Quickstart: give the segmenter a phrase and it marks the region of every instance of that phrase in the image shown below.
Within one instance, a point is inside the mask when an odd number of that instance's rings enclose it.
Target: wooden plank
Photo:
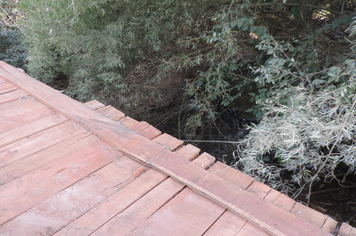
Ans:
[[[21,90],[16,90],[11,92],[5,93],[0,95],[0,104],[15,100],[18,100],[24,98],[28,95],[27,93]]]
[[[280,192],[273,189],[271,189],[271,190],[264,198],[265,201],[272,203],[283,193],[280,193]]]
[[[199,156],[200,150],[200,149],[190,144],[186,145],[184,145],[180,147],[174,151],[178,156],[181,156],[190,161],[194,160],[195,159]]]
[[[128,185],[122,187],[113,195],[99,205],[93,208],[85,214],[78,218],[73,222],[65,227],[55,234],[56,236],[63,235],[88,235],[93,232],[104,224],[127,208],[147,193],[167,179],[167,176],[155,170],[149,170],[138,178],[136,179]]]
[[[293,208],[292,207],[291,213],[307,221],[320,228],[323,226],[326,220],[327,216],[308,207],[298,202],[296,202]]]
[[[249,192],[253,193],[253,194],[262,199],[264,199],[266,195],[270,192],[271,189],[272,188],[258,181],[254,181],[246,190]]]
[[[352,228],[353,230],[353,227],[346,223],[342,223],[339,229],[338,233],[340,233],[337,235],[345,236],[345,235],[349,236],[349,233],[350,235]]]
[[[334,231],[337,226],[337,224],[338,222],[331,218],[332,217],[327,216],[326,220],[323,226],[322,227],[323,230],[327,232],[329,232]]]
[[[290,212],[294,206],[296,202],[292,199],[286,195],[285,194],[281,194],[273,203],[275,205],[280,208],[286,210],[284,211]]]
[[[3,133],[0,133],[0,147],[10,144],[10,143],[26,137],[38,132],[68,121],[68,118],[67,118],[62,115],[58,114],[56,115],[48,116],[28,124],[23,125],[16,128]]]
[[[4,224],[17,216],[69,186],[93,172],[112,162],[119,155],[118,151],[109,146],[104,141],[100,141],[94,144],[96,145],[91,145],[49,164],[31,173],[0,187],[0,225]]]
[[[218,160],[209,170],[211,172],[229,182],[244,189],[248,188],[254,181],[254,179],[250,176],[239,171],[231,167],[226,165]]]
[[[0,95],[6,93],[19,89],[12,84],[8,82],[2,82],[4,83],[0,83]]]
[[[22,139],[0,148],[0,168],[2,168],[13,163],[22,159],[32,154],[63,141],[71,137],[79,134],[85,132],[83,128],[76,124],[71,121],[66,122],[58,125]]]
[[[27,124],[47,116],[53,115],[57,114],[57,112],[47,107],[40,102],[30,97],[24,99],[12,101],[7,103],[0,104],[0,133],[10,130],[22,125]]]
[[[208,169],[213,165],[215,161],[215,157],[214,157],[209,154],[205,152],[204,153],[199,156],[199,157],[195,159],[195,164],[196,164],[204,169]]]
[[[115,108],[110,105],[105,107],[96,110],[96,111],[105,116],[115,121],[117,121],[125,117],[125,114]]]
[[[263,231],[254,225],[249,222],[247,222],[238,232],[236,235],[237,236],[249,236],[253,235],[264,236],[269,236],[272,235],[268,233],[264,231]]]
[[[156,138],[161,135],[161,131],[154,127],[150,125],[144,129],[140,131],[138,131],[138,135],[139,134],[151,140],[155,138]]]
[[[128,128],[129,128],[137,123],[139,123],[139,122],[130,117],[127,116],[118,121],[118,123]]]
[[[204,233],[204,236],[235,236],[237,233],[247,222],[246,220],[240,217],[234,213],[228,210],[208,229],[208,231]]]
[[[11,232],[12,235],[51,235],[84,214],[91,209],[107,199],[118,191],[118,187],[123,188],[130,183],[129,179],[133,177],[133,173],[143,165],[127,157],[123,156],[106,166],[93,173],[71,186],[47,199],[10,221],[0,227],[0,232]]]
[[[149,217],[162,206],[167,202],[180,191],[184,188],[184,185],[176,181],[171,178],[169,178],[149,192],[132,205],[105,224],[91,235],[110,235],[113,231],[117,235],[125,235],[129,233]]]
[[[185,188],[185,189],[152,215],[144,222],[131,232],[129,230],[121,233],[133,235],[201,235],[208,229],[225,210],[225,208],[206,198],[196,193],[191,188]]]
[[[165,133],[161,135],[154,139],[153,138],[153,142],[157,143],[158,144],[171,151],[176,149],[182,145],[183,145],[183,141],[179,140],[176,138],[172,137],[172,136]]]
[[[92,110],[56,91],[25,74],[19,72],[14,68],[3,62],[0,62],[0,75],[3,74],[13,83],[26,91],[30,91],[37,98],[49,106],[54,108],[60,111],[77,122],[85,126],[92,132],[107,142],[138,160],[143,162],[178,180],[204,195],[224,206],[265,230],[275,235],[315,235],[325,235],[325,232],[309,223],[269,203],[267,203],[253,195],[241,189],[235,187],[229,182],[211,174],[186,160],[152,142],[105,117],[101,116]]]
[[[94,110],[100,109],[101,108],[106,106],[102,103],[96,100],[91,100],[93,101],[90,101],[83,104],[90,108]]]
[[[3,185],[26,174],[31,172],[48,164],[82,148],[95,142],[99,140],[96,136],[92,135],[88,132],[86,133],[81,133],[66,140],[43,150],[39,152],[33,154],[21,160],[0,169],[0,185]]]

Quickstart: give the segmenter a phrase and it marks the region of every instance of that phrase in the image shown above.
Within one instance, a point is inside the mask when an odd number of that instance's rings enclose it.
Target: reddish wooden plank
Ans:
[[[254,181],[246,190],[252,193],[262,199],[264,199],[266,195],[270,192],[271,189],[272,188],[258,181]]]
[[[154,139],[153,138],[153,142],[154,142],[171,151],[174,150],[180,146],[183,145],[183,141],[179,140],[176,138],[172,137],[172,136],[165,133],[161,135]]]
[[[8,82],[2,82],[4,83],[0,83],[0,95],[6,93],[19,89],[17,87],[12,84]]]
[[[202,235],[216,220],[226,209],[207,198],[206,198],[196,193],[191,188],[186,188],[170,201],[134,230],[130,233],[129,230],[122,233],[129,233],[133,235]]]
[[[323,226],[322,227],[323,230],[327,232],[329,232],[334,231],[337,226],[337,224],[338,222],[331,218],[332,217],[327,216],[326,220]]]
[[[235,236],[237,233],[247,222],[246,220],[240,217],[234,213],[228,210],[208,229],[208,231],[204,233],[204,236]]]
[[[84,214],[91,209],[107,199],[118,191],[118,185],[123,188],[130,183],[129,179],[132,177],[135,170],[143,166],[130,158],[123,156],[108,165],[79,181],[73,185],[58,193],[44,201],[0,227],[0,232],[11,232],[12,235],[51,235]]]
[[[47,116],[53,115],[57,114],[57,112],[47,107],[40,102],[29,96],[29,97],[20,100],[16,100],[6,103],[0,104],[0,133],[7,131],[19,126],[29,123]]]
[[[293,208],[292,207],[291,213],[307,221],[320,228],[323,226],[326,220],[327,216],[308,207],[300,203],[296,202],[296,203]]]
[[[86,106],[94,110],[100,109],[101,108],[106,106],[102,103],[96,100],[93,100],[85,103],[84,103]]]
[[[199,166],[200,166],[204,169],[208,169],[214,164],[215,158],[216,157],[214,157],[209,154],[205,152],[204,153],[199,156],[199,157],[195,159],[195,163]]]
[[[0,169],[0,186],[33,171],[46,165],[69,154],[78,150],[99,140],[96,136],[92,135],[88,132],[89,133],[81,133],[66,140],[50,147],[39,152],[33,154],[21,160]]]
[[[122,123],[125,127],[129,127],[132,130],[141,135],[149,139],[153,139],[161,135],[161,131],[160,131],[152,126],[146,122],[143,121],[139,122],[136,121],[131,118],[125,117],[123,122],[119,121],[121,125]]]
[[[157,171],[153,170],[148,171],[135,180],[128,185],[123,187],[116,193],[96,207],[92,209],[87,213],[80,217],[75,221],[64,228],[55,234],[56,236],[63,235],[87,235],[93,232],[114,217],[120,214],[124,210],[158,185],[160,185],[163,181],[167,179],[167,176]],[[119,235],[116,231],[115,235]],[[166,183],[163,187],[168,185]],[[139,208],[139,213],[141,210]]]
[[[129,124],[133,121],[131,120],[130,119],[130,123],[126,122],[123,123],[126,124],[130,125],[129,128],[137,133],[141,132],[140,131],[145,129],[149,127],[150,125],[150,124],[144,121],[137,122],[132,124]],[[128,127],[127,125],[126,127]]]
[[[200,149],[190,144],[186,145],[184,145],[180,147],[174,151],[178,156],[181,156],[185,158],[190,161],[194,160],[195,159],[199,156],[200,150]]]
[[[13,163],[22,159],[32,154],[42,150],[53,145],[63,141],[71,137],[79,134],[85,132],[83,128],[76,124],[70,121],[66,122],[40,132],[0,148],[0,168],[2,168]]]
[[[161,131],[154,127],[150,125],[148,127],[140,131],[138,131],[138,135],[139,134],[151,140],[152,139],[153,139],[159,136],[160,134],[161,136]]]
[[[259,236],[268,236],[272,235],[260,229],[254,225],[249,222],[248,222],[242,227],[241,231],[240,229],[236,235],[237,236],[250,236],[254,235]]]
[[[0,104],[15,100],[20,100],[28,95],[27,93],[21,90],[16,90],[11,92],[5,93],[0,95]]]
[[[168,201],[176,194],[184,188],[184,186],[178,182],[170,178],[169,178],[149,192],[132,205],[109,221],[91,235],[110,235],[113,231],[117,235],[125,235],[129,233],[149,217],[162,206]]]
[[[105,107],[104,107],[97,110],[97,112],[98,112],[103,115],[115,121],[117,121],[125,117],[125,114],[115,108],[110,105]]]
[[[60,191],[64,189],[91,173],[115,160],[119,153],[118,151],[101,141],[94,144],[96,145],[91,145],[47,165],[27,175],[26,175],[0,187],[0,225],[3,224],[36,205]]]
[[[254,181],[252,177],[245,174],[231,167],[224,164],[224,163],[217,161],[209,170],[209,172],[211,172],[229,182],[244,189],[248,188]]]
[[[24,90],[29,91],[38,99],[50,106],[62,112],[84,126],[104,140],[138,160],[146,163],[151,166],[193,188],[194,190],[203,194],[247,219],[262,228],[276,235],[325,235],[324,231],[273,205],[266,202],[247,192],[235,187],[229,182],[211,174],[186,160],[167,150],[163,150],[159,145],[155,144],[105,117],[101,117],[92,110],[39,82],[27,75],[19,72],[14,68],[0,61],[0,73],[5,74],[8,79],[17,86]]]
[[[286,210],[284,211],[290,212],[294,206],[296,202],[292,199],[286,195],[285,194],[281,194],[273,203],[275,205],[280,208]]]
[[[130,117],[127,116],[118,121],[118,123],[128,128],[129,128],[138,123],[139,123],[139,122]]]
[[[283,193],[280,193],[280,192],[273,189],[271,189],[271,191],[265,196],[264,200],[268,202],[272,203]]]
[[[353,230],[353,227],[346,223],[342,223],[339,229],[338,233],[340,234],[337,234],[342,236],[346,235],[349,236],[349,233],[350,235],[352,228]]]
[[[48,116],[28,124],[26,124],[10,130],[6,132],[0,133],[0,147],[10,144],[10,143],[26,137],[38,132],[54,126],[63,123],[69,119],[65,117],[62,115],[58,114],[56,115]]]

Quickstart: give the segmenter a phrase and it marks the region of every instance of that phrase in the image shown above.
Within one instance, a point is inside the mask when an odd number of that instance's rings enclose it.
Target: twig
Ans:
[[[322,190],[310,193],[310,195],[312,195],[322,193],[334,191],[336,191],[348,188],[352,188],[356,187],[356,184],[349,186],[345,186],[337,188]]]
[[[220,143],[233,144],[237,144],[241,142],[237,141],[225,141],[209,140],[182,140],[182,141],[186,142],[190,142],[205,143]]]
[[[14,21],[11,16],[9,16],[5,10],[6,9],[3,9],[0,5],[0,7],[2,10],[7,16],[8,17],[10,18],[13,23]]]

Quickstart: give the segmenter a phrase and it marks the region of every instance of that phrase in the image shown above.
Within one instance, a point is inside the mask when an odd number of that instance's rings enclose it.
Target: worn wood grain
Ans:
[[[149,217],[163,205],[167,202],[176,194],[184,188],[184,185],[176,181],[171,178],[169,178],[146,194],[147,195],[142,196],[139,200],[116,216],[97,230],[91,235],[100,236],[104,236],[109,235],[113,232],[118,235],[126,235],[136,228],[139,225]]]
[[[136,179],[128,185],[122,187],[113,195],[99,205],[95,207],[85,214],[77,219],[73,222],[55,234],[56,236],[63,235],[88,235],[95,231],[107,222],[112,219],[116,216],[121,216],[118,214],[123,214],[123,211],[150,191],[167,179],[167,176],[155,170],[150,170],[145,173]],[[139,208],[139,213],[141,210]]]
[[[191,188],[186,188],[166,204],[130,233],[130,235],[155,235],[159,236],[172,235],[202,235],[218,218],[225,210],[225,208],[206,198],[196,193]]]
[[[117,121],[125,117],[125,114],[115,108],[110,105],[108,106],[107,106],[97,109],[97,113],[98,112],[103,115],[115,121]]]
[[[0,104],[15,100],[20,100],[28,95],[27,93],[21,90],[16,90],[2,94],[0,94]]]
[[[250,176],[239,171],[231,167],[226,165],[218,160],[209,170],[209,171],[231,183],[244,189],[248,188],[254,181],[254,179]]]
[[[223,214],[204,234],[204,236],[235,236],[247,222],[247,221],[234,213],[228,210],[223,213]]]
[[[20,126],[3,133],[0,133],[0,147],[4,146],[21,139],[41,131],[68,121],[68,118],[67,118],[62,115],[57,114],[57,115],[48,116],[30,123]]]
[[[307,221],[320,228],[323,226],[326,220],[327,216],[308,207],[298,202],[297,201],[291,211],[291,213]]]
[[[176,138],[172,136],[165,133],[159,136],[152,140],[156,143],[171,151],[176,149],[182,145],[183,145],[183,141],[179,140]]]
[[[55,115],[59,113],[54,110],[47,107],[40,102],[30,97],[1,104],[0,105],[0,133],[8,131],[22,125],[27,124],[47,116]]]
[[[119,152],[102,141],[98,141],[95,145],[91,145],[68,155],[39,169],[0,187],[0,230],[2,225],[36,205],[69,186],[91,173],[115,160]]]
[[[13,91],[19,88],[16,87],[12,84],[8,82],[3,82],[5,83],[0,83],[0,95],[6,93]]]
[[[27,137],[0,148],[0,168],[4,167],[22,159],[32,154],[63,141],[71,137],[79,134],[85,132],[85,130],[77,124],[70,121],[60,124],[35,134],[28,136]]]
[[[187,160],[192,161],[198,157],[200,152],[200,149],[190,144],[186,145],[184,145],[180,147],[174,151],[178,156],[182,156],[187,159]]]
[[[94,110],[100,109],[101,108],[106,106],[102,103],[96,100],[91,100],[93,101],[90,101],[83,104],[90,108]]]
[[[114,161],[77,182],[73,185],[59,192],[0,227],[0,232],[10,232],[14,235],[24,235],[28,236],[43,235],[51,235],[78,218],[87,212],[91,209],[107,199],[118,191],[118,185],[122,188],[129,183],[128,179],[132,178],[134,171],[143,165],[127,157],[123,156]]]
[[[92,135],[88,132],[84,132],[86,133],[81,133],[50,147],[42,150],[31,155],[21,160],[7,166],[0,168],[0,184],[3,185],[11,181],[29,173],[50,163],[80,149],[93,143],[99,140],[96,136]]]

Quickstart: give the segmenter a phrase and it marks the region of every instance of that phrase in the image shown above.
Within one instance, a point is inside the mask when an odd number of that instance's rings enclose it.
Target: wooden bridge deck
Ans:
[[[314,235],[356,235],[356,230],[343,222],[339,228],[336,221],[299,203],[240,172],[225,165],[206,153],[200,154],[200,150],[159,131],[145,122],[137,122],[111,106],[106,106],[94,100],[84,105],[39,82],[19,70],[0,61],[0,235],[225,235]]]

